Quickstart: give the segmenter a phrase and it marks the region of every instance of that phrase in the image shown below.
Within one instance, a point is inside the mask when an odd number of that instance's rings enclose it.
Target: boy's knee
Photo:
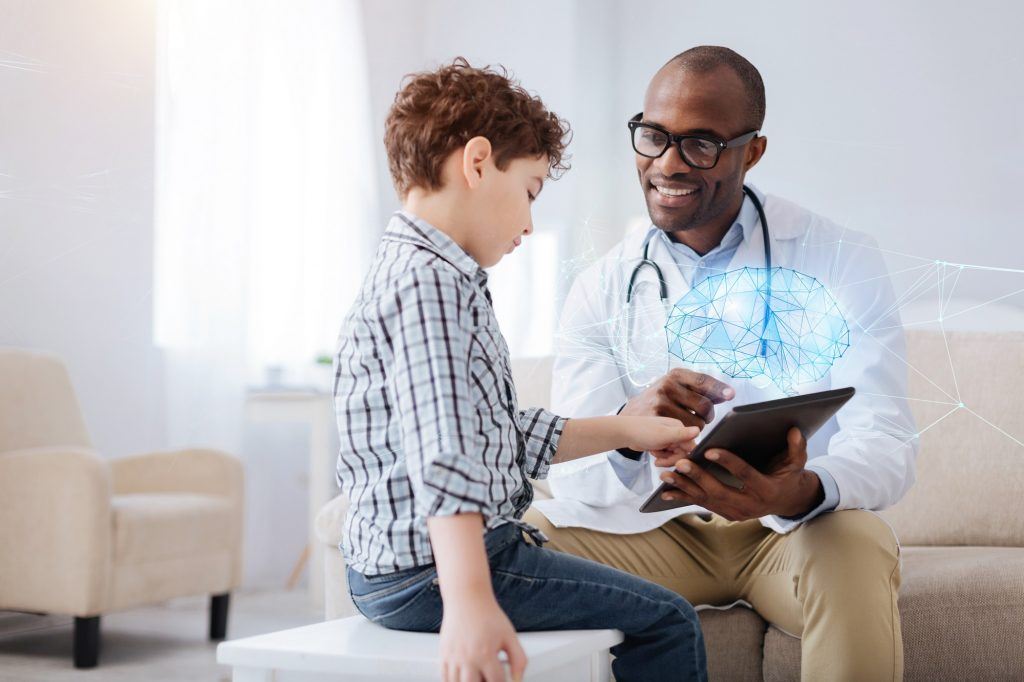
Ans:
[[[699,616],[693,605],[688,601],[675,593],[671,593],[672,597],[671,604],[684,619],[689,623],[699,627]]]
[[[675,633],[691,636],[697,640],[703,640],[702,628],[698,612],[689,602],[673,593],[662,602],[667,616],[661,623],[668,623]]]
[[[677,593],[660,585],[644,580],[638,589],[648,603],[657,604],[656,608],[672,620],[676,622],[685,622],[699,627],[699,617],[695,608],[688,600]]]

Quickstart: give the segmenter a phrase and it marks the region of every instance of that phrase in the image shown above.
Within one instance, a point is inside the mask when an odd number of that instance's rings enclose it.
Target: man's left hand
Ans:
[[[768,515],[787,517],[799,517],[811,511],[824,500],[824,490],[818,476],[805,468],[807,461],[806,441],[798,428],[794,427],[787,434],[787,452],[783,460],[768,474],[762,473],[731,452],[720,449],[709,449],[705,456],[708,460],[722,466],[742,482],[742,487],[738,489],[721,482],[707,470],[685,458],[675,462],[675,470],[663,472],[660,478],[678,488],[662,494],[663,499],[679,500],[698,505],[731,521],[744,521]],[[656,465],[672,465],[670,461],[656,459]]]

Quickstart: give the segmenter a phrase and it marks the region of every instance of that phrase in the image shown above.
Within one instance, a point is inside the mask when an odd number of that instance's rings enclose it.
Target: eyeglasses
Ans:
[[[759,134],[758,130],[751,131],[730,140],[725,141],[703,135],[675,135],[656,125],[641,122],[642,112],[634,116],[627,124],[631,132],[632,145],[637,154],[650,158],[659,158],[675,143],[682,159],[691,167],[704,170],[713,168],[718,162],[721,152],[726,149],[745,145]]]

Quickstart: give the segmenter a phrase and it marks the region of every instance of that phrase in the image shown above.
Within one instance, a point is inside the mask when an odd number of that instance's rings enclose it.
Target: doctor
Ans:
[[[560,414],[579,417],[612,413],[671,416],[702,427],[713,425],[732,406],[782,397],[781,390],[762,379],[732,379],[707,366],[682,366],[668,357],[664,325],[671,306],[706,276],[745,266],[791,268],[815,277],[834,295],[850,326],[850,346],[820,381],[797,387],[803,393],[853,385],[858,394],[807,442],[793,429],[785,462],[771,474],[758,473],[726,450],[709,454],[742,481],[742,489],[730,488],[686,461],[654,461],[648,453],[617,451],[554,466],[549,477],[554,500],[538,500],[526,517],[551,537],[551,547],[614,566],[674,589],[695,605],[722,606],[745,603],[779,629],[802,640],[802,677],[806,680],[898,680],[903,676],[902,643],[897,601],[900,562],[898,542],[888,525],[873,512],[896,503],[913,483],[918,435],[905,399],[907,370],[898,308],[881,254],[872,238],[841,227],[787,200],[744,187],[745,175],[764,155],[768,141],[759,133],[765,114],[764,86],[756,67],[730,49],[704,46],[685,51],[661,67],[648,86],[642,112],[628,123],[638,175],[652,224],[630,234],[575,281],[561,317],[553,380],[553,409]],[[639,506],[663,480],[673,482],[681,508],[653,514],[639,513]]]

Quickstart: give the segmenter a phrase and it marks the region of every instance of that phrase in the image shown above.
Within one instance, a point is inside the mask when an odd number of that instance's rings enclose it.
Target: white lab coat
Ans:
[[[800,394],[854,385],[858,393],[808,441],[809,463],[824,469],[833,477],[839,492],[838,509],[881,509],[896,503],[913,484],[918,443],[916,428],[906,400],[905,344],[894,294],[882,255],[872,237],[841,227],[784,199],[768,195],[763,201],[770,232],[773,266],[792,268],[817,278],[834,295],[850,326],[850,346],[820,381],[796,386]],[[648,344],[638,354],[649,367],[626,377],[619,321],[623,320],[626,286],[651,227],[635,229],[602,258],[578,276],[565,303],[557,337],[552,387],[552,410],[569,418],[614,414],[627,399],[641,392],[644,385],[681,362],[669,359],[664,336],[649,333],[665,325],[665,309],[658,301],[654,270],[646,266],[640,275],[642,300],[633,309],[634,329],[645,329],[659,350]],[[661,481],[649,454],[637,465],[626,464],[626,474],[617,473],[608,460],[608,452],[552,466],[549,478],[553,499],[533,503],[556,527],[580,526],[613,533],[647,532],[680,514],[706,511],[693,506],[649,514],[637,510]],[[704,434],[733,406],[785,396],[775,385],[759,386],[753,381],[726,377],[707,365],[693,368],[716,376],[736,388],[736,398],[720,405]],[[651,240],[650,257],[659,265],[667,282],[670,306],[689,290],[689,284],[660,238]],[[746,232],[728,268],[764,266],[764,246],[759,223]],[[771,515],[760,520],[766,526],[784,534],[800,523]],[[634,333],[629,343],[641,347],[644,342]],[[649,362],[653,353],[661,357],[661,362]]]

